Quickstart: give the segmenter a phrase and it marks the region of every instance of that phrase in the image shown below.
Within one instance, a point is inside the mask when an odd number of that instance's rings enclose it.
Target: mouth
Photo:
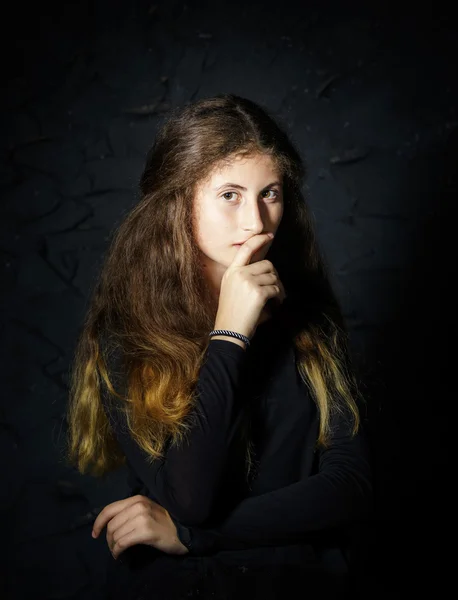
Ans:
[[[245,241],[238,243],[233,244],[233,246],[238,247],[239,247],[245,243],[245,242],[249,240],[245,240]],[[273,240],[269,240],[270,243]],[[249,237],[248,239],[250,239]]]

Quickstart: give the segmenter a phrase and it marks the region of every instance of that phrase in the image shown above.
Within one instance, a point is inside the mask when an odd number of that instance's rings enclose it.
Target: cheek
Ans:
[[[216,207],[212,207],[205,211],[201,216],[201,229],[212,233],[213,237],[218,237],[218,235],[224,235],[224,231],[229,229],[230,225],[230,219],[226,213],[222,210],[218,210]]]
[[[283,215],[284,209],[284,207],[283,202],[276,210],[274,218],[277,224],[277,227],[280,223]]]
[[[230,237],[230,226],[227,217],[219,211],[213,210],[208,210],[203,215],[202,213],[198,224],[198,238],[201,247],[209,249],[224,245],[228,237]]]
[[[283,214],[283,205],[282,205],[274,204],[276,205],[271,205],[269,208],[269,223],[277,229],[281,221]]]

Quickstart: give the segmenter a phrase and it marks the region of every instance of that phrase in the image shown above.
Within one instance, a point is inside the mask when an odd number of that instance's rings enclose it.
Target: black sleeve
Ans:
[[[244,499],[216,528],[187,527],[175,520],[178,536],[187,542],[191,554],[200,555],[211,554],[220,550],[236,550],[254,546],[283,545],[313,538],[316,532],[335,528],[367,517],[372,512],[372,480],[368,448],[362,431],[352,438],[343,417],[335,417],[334,422],[335,430],[329,448],[319,451],[319,465],[317,473],[290,485],[265,494]]]
[[[124,414],[113,408],[111,399],[108,403],[107,392],[102,392],[102,401],[115,435],[131,468],[148,489],[148,497],[157,502],[169,512],[172,517],[187,525],[202,524],[209,517],[226,462],[229,447],[236,432],[236,417],[239,412],[238,389],[246,356],[246,350],[232,341],[215,339],[210,341],[200,371],[196,391],[196,403],[191,428],[184,443],[179,447],[170,444],[165,451],[165,458],[156,460],[151,466],[146,460],[146,453],[141,449],[128,432]]]

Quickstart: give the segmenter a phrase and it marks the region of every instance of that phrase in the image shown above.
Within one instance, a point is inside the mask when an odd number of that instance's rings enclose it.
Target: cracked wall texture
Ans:
[[[452,201],[456,198],[457,100],[456,58],[458,45],[455,23],[439,6],[393,12],[384,4],[324,2],[294,2],[88,2],[10,6],[3,22],[3,85],[0,114],[2,138],[0,162],[2,286],[2,396],[0,430],[1,485],[3,597],[18,600],[31,598],[102,599],[107,547],[103,536],[95,542],[90,536],[94,511],[128,493],[123,470],[100,481],[80,476],[62,461],[69,365],[88,295],[111,231],[136,200],[138,178],[157,127],[168,108],[221,92],[234,92],[262,103],[286,120],[292,136],[309,163],[309,203],[351,335],[352,347],[368,401],[377,482],[376,535],[372,544],[371,598],[393,596],[397,560],[414,555],[418,541],[428,539],[432,526],[425,510],[444,515],[446,437],[443,422],[451,401],[451,345],[454,307],[449,292],[454,271]],[[414,523],[411,529],[406,514],[398,521],[404,505]]]

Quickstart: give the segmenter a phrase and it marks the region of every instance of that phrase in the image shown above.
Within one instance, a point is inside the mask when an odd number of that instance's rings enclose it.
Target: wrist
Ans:
[[[221,329],[213,329],[209,334],[210,338],[216,337],[220,337],[225,340],[229,339],[230,341],[235,340],[243,343],[243,345],[239,343],[243,348],[250,345],[250,339],[245,335],[239,332],[228,329]]]
[[[246,343],[239,339],[231,336],[221,335],[213,335],[215,336],[211,336],[211,340],[218,339],[226,340],[236,344],[240,346],[244,349],[246,349]]]
[[[192,553],[193,548],[192,539],[192,534],[190,528],[182,524],[177,520],[172,518],[176,528],[176,535],[183,549],[183,554]]]

